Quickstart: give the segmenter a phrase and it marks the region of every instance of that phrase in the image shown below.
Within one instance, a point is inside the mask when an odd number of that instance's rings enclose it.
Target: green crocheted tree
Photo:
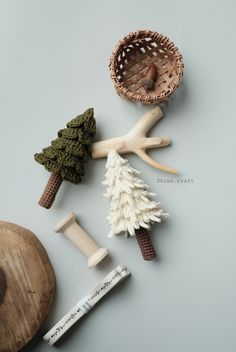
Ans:
[[[51,146],[44,148],[42,152],[34,155],[35,160],[46,168],[51,174],[51,175],[43,193],[39,201],[39,205],[48,209],[52,206],[54,200],[63,180],[67,180],[75,184],[80,183],[82,177],[85,173],[85,164],[89,159],[91,155],[91,145],[92,139],[95,135],[96,131],[96,122],[94,118],[94,112],[92,108],[86,110],[83,114],[78,116],[67,123],[67,127],[58,132],[58,138],[51,142]]]

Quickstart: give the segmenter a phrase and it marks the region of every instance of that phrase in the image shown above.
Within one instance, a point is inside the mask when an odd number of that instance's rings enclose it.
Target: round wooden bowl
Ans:
[[[52,304],[55,288],[55,277],[53,269],[45,249],[35,235],[30,231],[17,225],[8,222],[0,221],[0,352],[16,352],[22,349],[38,333],[50,311]]]
[[[140,30],[142,31],[132,32],[119,41],[112,53],[110,60],[110,69],[111,77],[114,83],[117,92],[120,96],[125,97],[132,101],[139,102],[146,104],[158,104],[166,101],[179,85],[183,75],[183,59],[178,49],[168,38],[161,34],[148,30]],[[143,86],[143,83],[147,69],[152,62],[156,65],[158,73],[158,77],[153,90],[147,92]]]

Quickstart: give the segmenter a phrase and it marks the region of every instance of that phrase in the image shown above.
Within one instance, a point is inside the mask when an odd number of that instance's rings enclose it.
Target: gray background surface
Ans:
[[[57,279],[57,291],[54,305],[44,330],[50,327],[109,271],[118,264],[126,263],[133,275],[108,297],[85,319],[75,327],[58,347],[59,351],[76,352],[107,351],[210,352],[234,352],[236,348],[235,327],[236,314],[235,305],[236,286],[235,279],[235,183],[236,171],[233,154],[236,145],[235,132],[235,1],[194,1],[113,1],[109,0],[91,1],[26,0],[16,1],[0,0],[0,127],[1,193],[0,200],[1,218],[26,227],[35,232],[46,248],[53,264]],[[152,135],[170,136],[174,142],[171,147],[153,151],[151,155],[157,160],[180,170],[182,179],[192,177],[192,184],[159,184],[157,178],[175,178],[150,167],[135,156],[128,156],[130,163],[142,172],[142,177],[156,193],[163,206],[172,215],[166,223],[152,228],[153,240],[158,252],[158,261],[146,264],[142,259],[135,239],[107,238],[108,224],[106,220],[108,201],[102,196],[104,189],[101,183],[105,173],[105,160],[90,161],[84,181],[80,187],[64,182],[53,208],[47,212],[36,204],[49,175],[42,167],[34,162],[33,154],[49,144],[66,122],[88,107],[94,107],[98,126],[97,140],[125,134],[149,108],[126,101],[117,96],[109,76],[108,60],[115,44],[123,35],[131,31],[145,28],[155,30],[168,36],[178,46],[184,57],[185,69],[183,84],[164,107],[165,117],[153,130]],[[61,236],[54,234],[53,227],[72,210],[78,215],[82,225],[101,245],[109,247],[113,260],[99,269],[89,270],[84,259],[73,245]],[[54,350],[38,338],[27,350],[37,352]]]

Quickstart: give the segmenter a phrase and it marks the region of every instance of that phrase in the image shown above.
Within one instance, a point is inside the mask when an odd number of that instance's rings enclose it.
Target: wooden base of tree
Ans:
[[[63,180],[60,174],[59,173],[57,174],[51,174],[43,193],[38,203],[41,206],[47,209],[51,208],[52,205],[55,199],[57,193],[63,181]]]
[[[151,239],[149,233],[147,229],[141,227],[137,230],[135,231],[137,240],[143,257],[145,261],[149,261],[153,260],[156,256],[156,253],[151,241]]]

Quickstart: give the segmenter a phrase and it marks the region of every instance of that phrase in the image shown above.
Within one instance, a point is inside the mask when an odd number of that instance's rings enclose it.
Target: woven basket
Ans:
[[[132,32],[119,41],[112,54],[109,64],[111,76],[118,94],[133,101],[140,102],[146,104],[158,104],[167,100],[169,97],[180,84],[183,74],[183,58],[179,51],[169,39],[161,34],[148,30],[141,30],[143,31]],[[158,78],[152,91],[147,92],[143,87],[143,82],[147,68],[151,63],[155,63],[158,71]]]

